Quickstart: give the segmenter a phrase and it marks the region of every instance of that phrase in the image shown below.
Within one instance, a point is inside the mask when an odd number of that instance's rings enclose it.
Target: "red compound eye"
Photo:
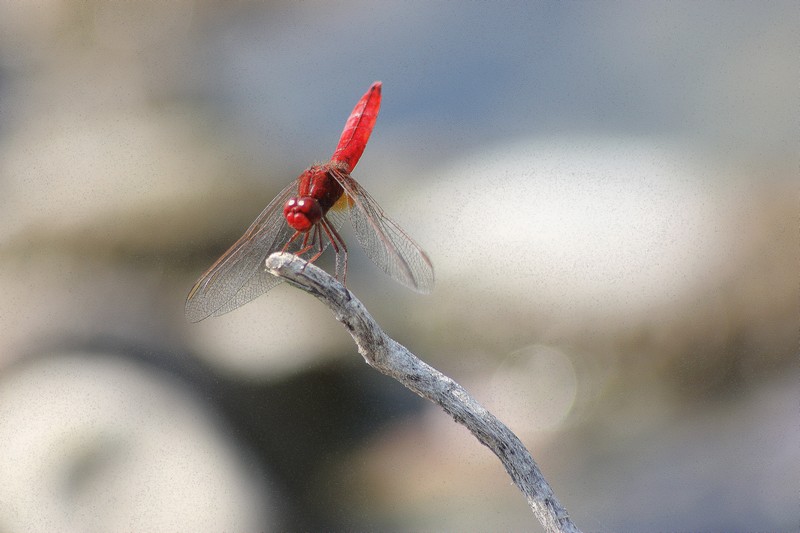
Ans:
[[[319,222],[322,217],[322,211],[318,202],[313,198],[308,197],[300,198],[295,197],[288,200],[284,206],[284,216],[289,226],[298,231],[305,232],[310,230],[313,226]]]

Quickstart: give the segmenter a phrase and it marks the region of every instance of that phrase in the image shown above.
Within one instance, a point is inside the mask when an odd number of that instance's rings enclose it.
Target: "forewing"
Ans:
[[[218,316],[237,308],[269,290],[279,283],[282,279],[267,273],[264,262],[267,256],[282,249],[294,231],[287,225],[283,215],[283,204],[298,190],[296,180],[280,192],[260,214],[240,239],[217,260],[197,281],[187,297],[185,308],[186,318],[192,322],[197,322],[211,316]]]
[[[382,270],[397,281],[417,292],[428,293],[432,290],[434,282],[433,267],[425,252],[393,221],[388,217],[370,195],[353,179],[348,174],[341,172],[333,172],[334,176],[344,189],[350,200],[350,217],[357,237],[367,256]]]

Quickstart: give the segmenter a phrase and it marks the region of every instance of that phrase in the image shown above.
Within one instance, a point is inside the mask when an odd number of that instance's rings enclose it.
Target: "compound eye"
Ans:
[[[307,197],[301,198],[292,197],[284,204],[284,216],[289,226],[298,231],[305,232],[310,230],[322,217],[322,211],[316,199]]]

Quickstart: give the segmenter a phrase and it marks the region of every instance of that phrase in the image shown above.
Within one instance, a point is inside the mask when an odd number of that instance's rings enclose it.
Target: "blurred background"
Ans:
[[[240,2],[188,1],[120,3],[48,1],[0,3],[0,508],[0,532],[370,530],[530,531],[540,527],[497,459],[444,413],[364,364],[347,333],[318,301],[285,285],[225,316],[190,325],[183,316],[184,298],[195,279],[236,240],[275,194],[312,162],[328,160],[352,106],[375,79],[383,81],[383,106],[374,133],[354,176],[431,256],[438,282],[431,296],[417,296],[385,276],[364,257],[350,231],[349,285],[391,336],[461,384],[523,439],[574,520],[583,530],[797,531],[800,527],[800,444],[798,341],[800,312],[798,190],[800,8],[796,2],[500,3],[432,2]]]

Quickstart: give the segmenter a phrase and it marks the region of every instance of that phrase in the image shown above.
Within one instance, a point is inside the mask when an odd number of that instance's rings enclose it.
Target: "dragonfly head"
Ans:
[[[291,197],[284,205],[284,216],[289,226],[298,231],[303,232],[309,231],[313,226],[319,222],[323,215],[321,206],[317,200],[311,197]]]

